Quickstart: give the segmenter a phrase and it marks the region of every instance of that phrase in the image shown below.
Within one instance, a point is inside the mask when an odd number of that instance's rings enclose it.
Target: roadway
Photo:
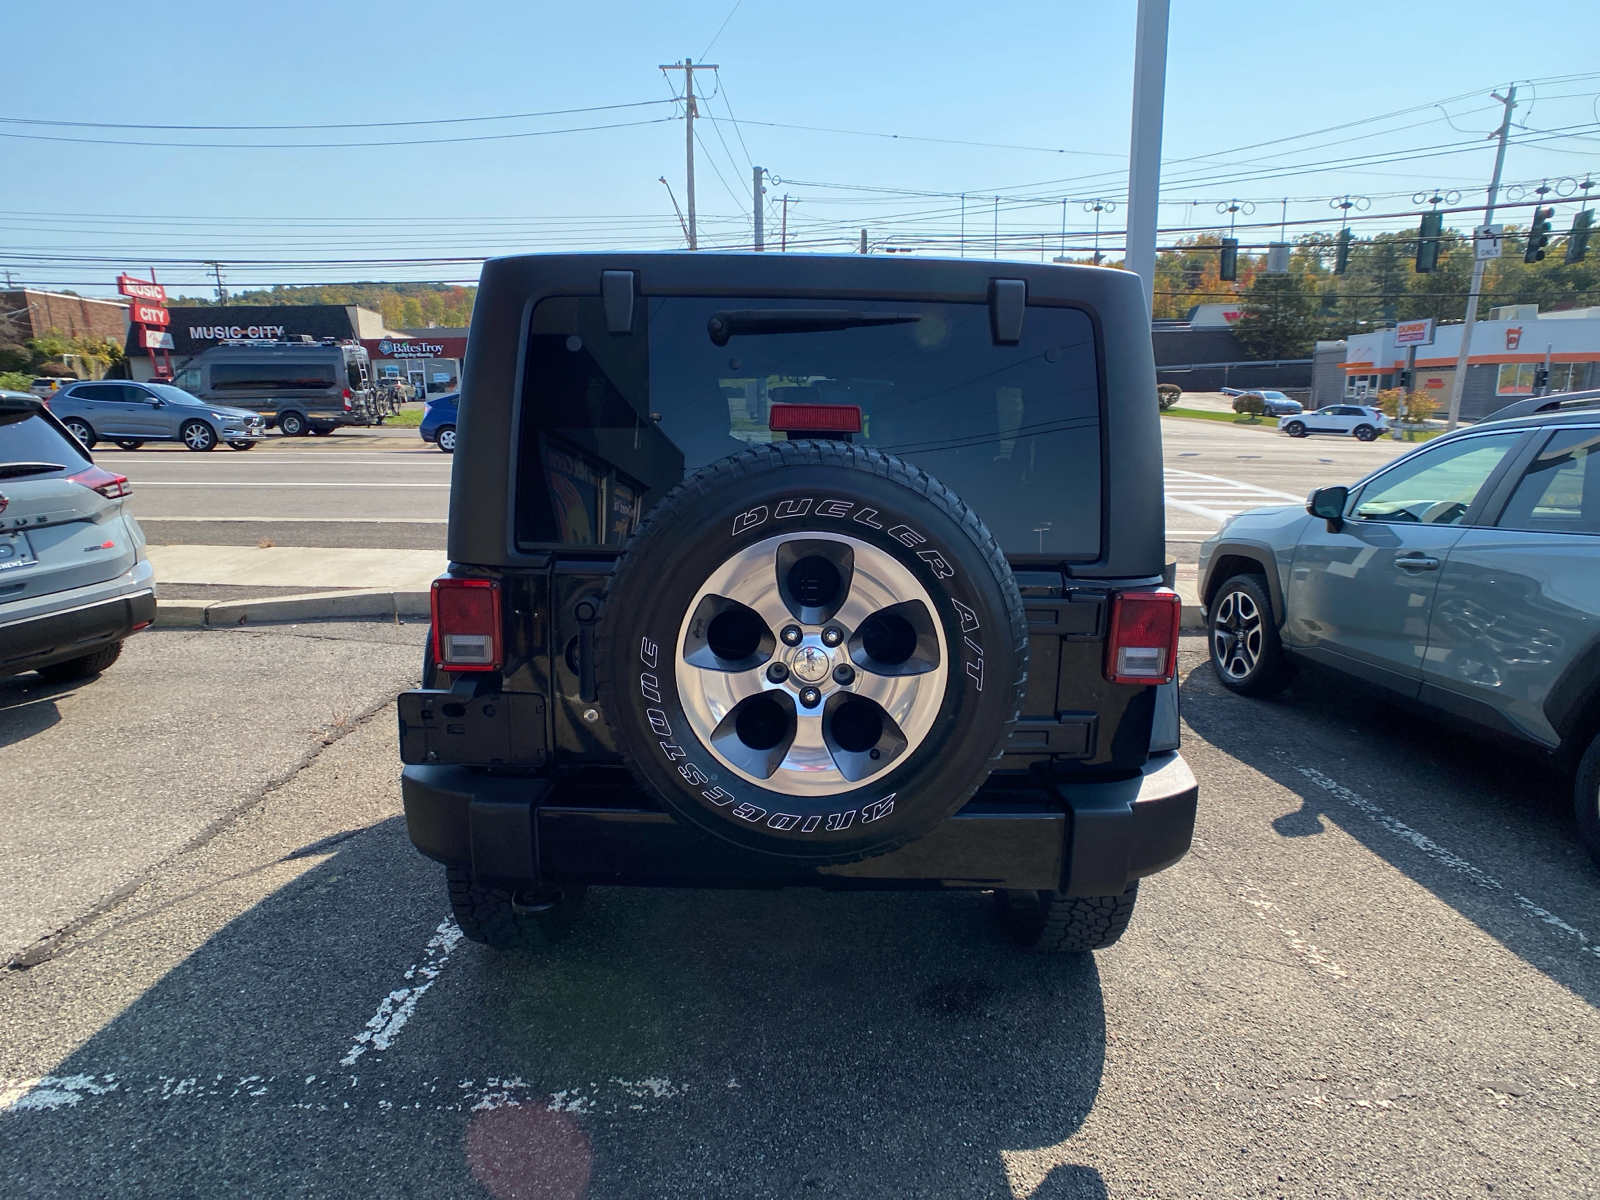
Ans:
[[[418,439],[414,430],[341,431],[327,438],[270,439],[248,453],[221,449],[204,454],[152,444],[133,452],[100,448],[96,461],[129,477],[135,487],[130,507],[154,543],[253,546],[267,538],[279,546],[444,549],[452,459]],[[1371,444],[1338,437],[1287,438],[1269,427],[1254,428],[1194,419],[1163,419],[1169,533],[1176,558],[1192,561],[1194,544],[1217,528],[1224,516],[1258,504],[1301,501],[1312,486],[1351,482],[1413,447],[1385,439]]]
[[[0,869],[6,914],[0,992],[0,1191],[8,1196],[296,1194],[468,1197],[843,1196],[881,1197],[1596,1196],[1600,1181],[1600,875],[1575,845],[1562,781],[1323,681],[1262,703],[1223,692],[1192,638],[1183,651],[1185,751],[1202,784],[1202,806],[1192,854],[1145,885],[1126,938],[1094,959],[1031,957],[1003,940],[984,895],[595,890],[574,935],[535,957],[502,956],[458,939],[444,899],[442,870],[408,847],[398,800],[393,691],[415,677],[421,625],[352,624],[142,633],[102,679],[77,687],[0,680]]]

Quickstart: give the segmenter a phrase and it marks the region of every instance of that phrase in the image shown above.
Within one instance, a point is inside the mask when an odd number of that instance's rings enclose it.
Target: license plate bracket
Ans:
[[[37,561],[26,534],[21,532],[0,533],[0,574],[13,570],[35,565]]]

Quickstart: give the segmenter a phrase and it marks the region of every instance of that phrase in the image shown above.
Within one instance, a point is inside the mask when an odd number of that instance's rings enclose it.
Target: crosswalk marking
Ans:
[[[1278,503],[1302,504],[1304,498],[1271,489],[1218,476],[1171,468],[1164,470],[1165,501],[1168,506],[1221,524],[1227,518],[1248,509]]]

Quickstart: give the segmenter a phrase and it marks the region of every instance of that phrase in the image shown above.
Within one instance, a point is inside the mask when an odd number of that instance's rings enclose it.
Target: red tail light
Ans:
[[[343,390],[342,396],[344,409],[347,411],[352,411],[352,392],[348,387]]]
[[[84,470],[68,477],[68,481],[87,487],[107,498],[114,499],[121,498],[131,494],[131,485],[126,477],[105,470],[97,466],[90,466]]]
[[[1104,673],[1109,682],[1122,684],[1165,684],[1174,678],[1180,624],[1181,602],[1177,592],[1164,588],[1156,591],[1119,593],[1113,598],[1109,636],[1106,646]]]
[[[860,406],[847,405],[772,403],[769,410],[769,429],[778,432],[808,432],[859,433],[864,428]]]
[[[439,668],[451,671],[496,671],[502,666],[500,585],[497,581],[484,579],[441,577],[432,582],[431,610],[435,660]]]

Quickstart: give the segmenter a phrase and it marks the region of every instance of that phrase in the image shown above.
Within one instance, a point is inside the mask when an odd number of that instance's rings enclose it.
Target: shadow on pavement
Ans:
[[[787,1196],[792,1195],[1013,1197],[1004,1155],[1057,1145],[1076,1131],[1092,1108],[1103,1071],[1106,1023],[1093,959],[1030,957],[1006,943],[982,894],[762,893],[594,889],[576,932],[539,956],[502,956],[460,939],[445,917],[442,869],[419,858],[396,820],[313,851],[331,856],[231,921],[0,1117],[0,1192],[13,1196],[116,1192],[123,1195],[322,1194],[531,1197]],[[1026,1194],[1043,1200],[1106,1196],[1098,1172],[1067,1163]]]
[[[1438,897],[1527,962],[1600,1008],[1600,965],[1578,936],[1539,915],[1529,894],[1578,923],[1591,942],[1596,937],[1600,882],[1577,842],[1571,814],[1571,782],[1542,766],[1359,691],[1325,671],[1303,670],[1288,693],[1266,701],[1226,693],[1204,662],[1184,677],[1183,720],[1212,746],[1259,772],[1299,798],[1301,807],[1272,819],[1272,829],[1286,839],[1313,839],[1333,824]],[[1371,812],[1316,781],[1316,776],[1350,789]]]
[[[36,674],[29,673],[0,679],[0,749],[21,742],[59,723],[61,716],[56,700],[76,688],[76,684],[49,684]]]

